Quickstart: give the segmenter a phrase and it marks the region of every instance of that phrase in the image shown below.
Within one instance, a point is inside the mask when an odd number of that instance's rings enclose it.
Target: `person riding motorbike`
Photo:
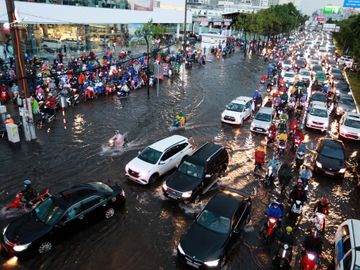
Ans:
[[[279,264],[279,261],[282,255],[281,253],[282,249],[281,247],[287,245],[287,250],[289,250],[289,254],[287,263],[290,264],[290,263],[292,259],[292,250],[296,243],[296,240],[292,232],[293,232],[293,228],[291,226],[287,226],[285,230],[286,231],[282,233],[278,241],[278,242],[280,246],[278,250],[277,254],[273,259],[274,266]]]
[[[290,132],[291,134],[295,133],[296,129],[297,130],[299,123],[298,119],[295,117],[293,117],[290,121],[289,126]]]
[[[113,145],[114,147],[118,149],[124,146],[125,142],[125,138],[124,135],[123,135],[118,131],[116,131],[114,136],[109,140],[109,143]]]
[[[181,127],[185,125],[186,124],[186,120],[183,114],[184,113],[180,113],[176,115],[176,120],[175,118],[174,126],[179,127]]]
[[[32,187],[32,183],[31,180],[27,179],[23,181],[24,187],[24,188],[21,192],[23,196],[22,199],[25,200],[24,203],[28,204],[38,196],[38,192]]]
[[[296,128],[296,129],[292,137],[292,142],[294,146],[297,145],[295,146],[300,146],[302,143],[304,139],[304,135],[301,129],[300,128]]]
[[[278,172],[278,176],[279,182],[281,186],[281,194],[285,194],[284,193],[286,186],[288,186],[292,178],[292,170],[290,166],[287,162],[284,162],[281,166]]]
[[[324,215],[328,215],[329,213],[329,206],[326,198],[324,197],[322,198],[315,204],[314,210],[315,214],[317,212],[323,213]]]
[[[319,256],[321,255],[323,246],[323,242],[320,238],[319,235],[320,234],[316,231],[306,237],[303,244],[303,249],[306,251],[314,252],[315,253]]]
[[[303,186],[303,185],[302,181],[301,184],[298,184],[294,187],[289,196],[289,200],[290,202],[294,202],[298,200],[301,201],[302,205],[304,204],[307,199],[307,196]]]
[[[277,220],[281,220],[283,216],[284,207],[283,207],[282,203],[279,202],[275,200],[274,201],[270,203],[266,212],[266,216],[269,217],[273,217],[279,219]]]
[[[273,158],[274,159],[269,160],[267,164],[267,168],[268,168],[265,178],[266,179],[267,179],[269,186],[272,186],[277,175],[277,172],[279,167],[279,163],[277,159]],[[271,167],[271,172],[270,170]]]
[[[308,165],[306,165],[300,170],[299,175],[302,181],[308,183],[312,176],[312,170],[311,166],[307,164]]]
[[[276,137],[277,129],[276,125],[273,123],[272,123],[269,129],[268,138],[268,142],[272,142],[275,141]]]
[[[256,148],[255,153],[255,170],[257,169],[261,169],[262,165],[265,163],[266,149],[264,145],[262,144]]]
[[[56,100],[51,93],[48,96],[47,100],[46,101],[47,108],[45,110],[46,113],[50,115],[55,115],[56,104]]]

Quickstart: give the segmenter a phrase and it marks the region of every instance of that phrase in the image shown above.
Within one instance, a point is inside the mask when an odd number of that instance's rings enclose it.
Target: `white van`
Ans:
[[[335,252],[334,256],[335,270],[360,270],[360,220],[348,219],[339,226],[335,235]]]

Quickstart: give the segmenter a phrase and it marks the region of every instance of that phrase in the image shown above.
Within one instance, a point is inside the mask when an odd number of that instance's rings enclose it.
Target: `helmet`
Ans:
[[[6,116],[7,119],[11,118],[11,116],[12,115],[8,114]]]
[[[290,226],[287,226],[286,228],[286,232],[291,233],[293,230],[294,229]]]
[[[25,187],[30,187],[32,183],[31,180],[27,179],[25,181],[24,179],[24,183],[23,181]]]
[[[327,199],[323,197],[323,198],[320,199],[320,203],[323,205],[326,205],[327,203]]]

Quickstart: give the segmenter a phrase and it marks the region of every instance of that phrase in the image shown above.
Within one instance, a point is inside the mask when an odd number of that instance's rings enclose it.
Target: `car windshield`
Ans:
[[[192,177],[198,178],[202,178],[204,172],[204,168],[198,165],[190,163],[191,162],[184,161],[180,166],[178,170],[182,173]]]
[[[260,121],[271,122],[271,115],[269,114],[267,114],[259,112],[259,113],[256,114],[255,119]]]
[[[217,215],[217,214],[212,212],[205,209],[200,215],[197,220],[197,223],[206,228],[210,230],[218,233],[225,234],[229,233],[230,229],[230,219],[222,216]]]
[[[312,108],[310,112],[310,115],[314,115],[313,116],[326,118],[328,116],[327,112],[328,111],[324,109]]]
[[[311,101],[317,101],[326,102],[326,98],[325,95],[324,95],[321,93],[317,94],[314,94],[311,99],[313,100]]]
[[[139,154],[138,158],[144,161],[152,164],[156,164],[159,159],[160,158],[162,153],[159,151],[153,149],[149,147],[147,147]]]
[[[285,73],[285,76],[283,77],[291,77],[291,78],[295,77],[295,74],[293,73]]]
[[[353,98],[344,96],[340,96],[340,98],[339,103],[342,104],[353,106],[355,106],[355,104]]]
[[[284,61],[284,64],[287,65],[291,65],[291,61]]]
[[[343,160],[344,158],[344,154],[341,148],[334,148],[327,145],[323,145],[325,146],[323,147],[320,154],[323,156],[330,158],[339,160]]]
[[[89,185],[93,187],[97,190],[101,192],[110,193],[114,192],[112,188],[105,184],[101,182],[92,182],[94,183],[89,183]]]
[[[344,123],[345,126],[353,128],[360,129],[360,122],[359,120],[347,119],[346,119]]]
[[[60,220],[64,212],[65,211],[61,208],[55,203],[53,198],[49,198],[33,210],[33,212],[38,220],[39,219],[42,222],[48,225],[53,225],[59,220]]]
[[[243,105],[245,104],[231,103],[227,105],[226,108],[227,110],[232,111],[239,112],[243,112],[245,106]]]
[[[301,74],[303,76],[310,76],[310,72],[306,71],[302,71]]]
[[[322,69],[322,67],[320,66],[314,66],[313,69],[317,71],[321,71]],[[318,74],[317,73],[317,75],[318,75]]]
[[[341,70],[337,69],[332,69],[332,73],[341,74]]]

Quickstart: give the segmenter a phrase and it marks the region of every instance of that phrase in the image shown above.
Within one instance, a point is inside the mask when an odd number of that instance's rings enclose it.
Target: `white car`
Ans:
[[[348,67],[351,67],[353,65],[353,61],[354,61],[352,57],[344,55],[345,56],[341,56],[338,60],[338,64],[341,66],[344,65]]]
[[[292,68],[293,66],[292,62],[290,60],[286,60],[282,63],[282,67],[284,70],[288,70]]]
[[[340,126],[339,128],[340,136],[344,138],[355,140],[360,140],[360,114],[356,113],[348,112],[343,115],[343,116],[340,121]]]
[[[129,179],[138,183],[144,185],[154,182],[161,176],[178,166],[185,157],[193,155],[193,147],[187,138],[179,135],[173,135],[157,142],[147,147],[126,165],[125,170],[125,174]]]
[[[226,108],[222,113],[221,117],[221,121],[227,123],[231,124],[242,125],[244,120],[250,117],[252,112],[252,99],[253,98],[249,97],[240,96],[235,99],[229,103],[226,107]]]
[[[286,83],[293,84],[295,81],[296,76],[295,72],[289,71],[285,71],[284,74],[284,82]]]
[[[274,109],[269,107],[261,107],[260,109],[255,116],[251,124],[250,129],[251,131],[264,134],[268,134],[268,130],[270,127],[273,120],[274,114]]]
[[[311,74],[309,70],[305,69],[300,69],[299,73],[300,75],[300,79],[303,81],[311,81]]]
[[[308,113],[306,123],[306,127],[323,131],[327,131],[329,124],[329,115],[328,110],[325,104],[318,102],[314,101],[311,105],[310,110]]]

